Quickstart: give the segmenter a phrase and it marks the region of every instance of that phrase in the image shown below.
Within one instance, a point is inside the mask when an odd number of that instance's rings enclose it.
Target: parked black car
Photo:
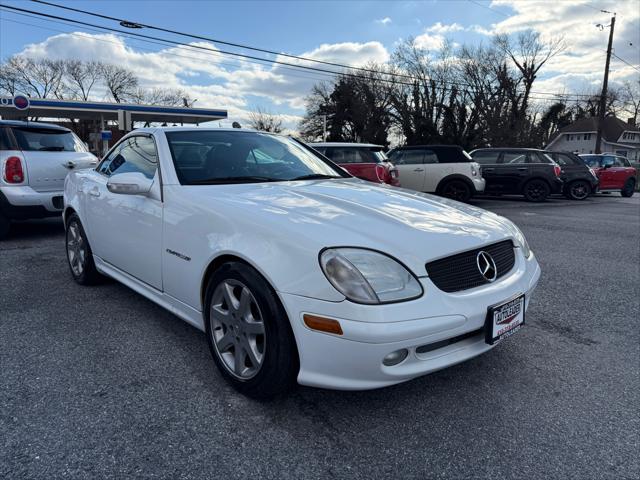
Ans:
[[[560,178],[564,181],[563,189],[563,193],[567,198],[575,200],[584,200],[598,189],[599,180],[594,170],[587,165],[584,160],[574,153],[566,152],[556,152],[546,151],[545,153],[551,157],[561,168],[562,172]]]
[[[474,160],[482,166],[482,174],[486,182],[485,193],[494,194],[521,194],[530,202],[541,202],[547,199],[549,195],[563,193],[562,171],[560,166],[541,150],[521,148],[482,148],[472,151],[470,154]]]

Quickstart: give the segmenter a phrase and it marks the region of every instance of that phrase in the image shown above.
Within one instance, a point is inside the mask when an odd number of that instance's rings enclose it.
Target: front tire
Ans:
[[[627,198],[632,197],[634,193],[635,187],[635,180],[631,178],[626,181],[624,186],[622,190],[621,191],[621,196]]]
[[[10,230],[10,220],[7,218],[1,213],[0,214],[0,239],[2,239],[7,236]]]
[[[273,289],[259,273],[247,265],[239,262],[231,262],[220,267],[212,276],[208,283],[205,294],[205,324],[208,342],[215,363],[224,378],[236,389],[247,396],[258,399],[266,399],[285,393],[294,386],[299,369],[299,359],[295,341],[287,315]]]
[[[440,189],[440,195],[446,198],[450,198],[450,199],[465,203],[469,201],[472,195],[471,189],[464,181],[460,180],[451,180],[444,184]]]
[[[69,267],[74,280],[79,284],[85,286],[98,284],[104,279],[97,270],[95,266],[91,249],[84,230],[77,214],[73,213],[69,217],[66,222],[66,250]]]
[[[539,179],[534,179],[526,183],[523,188],[523,194],[526,200],[530,202],[543,202],[549,197],[550,193],[550,188],[548,184],[543,180]]]
[[[591,188],[588,182],[581,180],[577,180],[572,182],[567,186],[566,195],[568,199],[575,200],[584,200],[589,196],[591,192]]]

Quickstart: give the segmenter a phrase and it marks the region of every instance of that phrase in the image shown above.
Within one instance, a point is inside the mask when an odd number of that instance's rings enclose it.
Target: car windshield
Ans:
[[[47,151],[84,152],[88,151],[84,144],[73,132],[49,128],[14,127],[13,132],[20,149],[24,151]]]
[[[349,177],[347,173],[318,156],[310,149],[293,139],[260,132],[191,130],[165,132],[178,177],[182,184],[210,184],[266,182]]]
[[[599,167],[601,164],[602,157],[601,157],[597,155],[581,155],[580,158],[590,167]]]

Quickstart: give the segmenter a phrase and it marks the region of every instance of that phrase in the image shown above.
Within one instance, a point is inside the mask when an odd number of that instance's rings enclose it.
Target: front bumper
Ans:
[[[472,182],[475,190],[475,193],[480,193],[484,192],[485,187],[486,183],[485,179],[481,177],[479,178],[474,178],[476,177],[472,178]]]
[[[483,332],[478,332],[484,325],[488,307],[506,300],[519,293],[526,294],[526,308],[540,276],[540,269],[534,255],[526,260],[518,248],[516,264],[510,273],[495,283],[460,292],[448,294],[440,290],[426,277],[420,278],[425,292],[422,297],[413,301],[386,305],[360,305],[348,301],[330,302],[284,293],[279,294],[290,318],[300,357],[299,384],[344,390],[364,390],[392,385],[468,360],[494,347],[485,343]],[[343,332],[340,336],[311,330],[302,322],[305,312],[339,320]],[[382,360],[387,354],[402,348],[409,349],[409,356],[401,363],[391,367],[383,365]],[[420,347],[455,338],[460,337],[459,341],[422,353],[416,351]]]
[[[20,220],[24,219],[39,218],[61,215],[63,206],[63,191],[38,192],[27,186],[4,186],[0,188],[0,211],[6,218]]]

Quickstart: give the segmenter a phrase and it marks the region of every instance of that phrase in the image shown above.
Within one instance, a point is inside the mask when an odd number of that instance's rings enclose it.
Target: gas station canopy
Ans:
[[[85,101],[59,100],[50,99],[30,98],[25,103],[16,101],[15,106],[13,101],[19,97],[0,97],[0,117],[4,119],[24,119],[28,117],[49,118],[60,118],[87,119],[109,121],[118,121],[124,113],[133,122],[197,124],[227,118],[227,111],[218,109],[191,108],[181,107],[167,107],[163,106]],[[20,95],[20,101],[25,98]]]

